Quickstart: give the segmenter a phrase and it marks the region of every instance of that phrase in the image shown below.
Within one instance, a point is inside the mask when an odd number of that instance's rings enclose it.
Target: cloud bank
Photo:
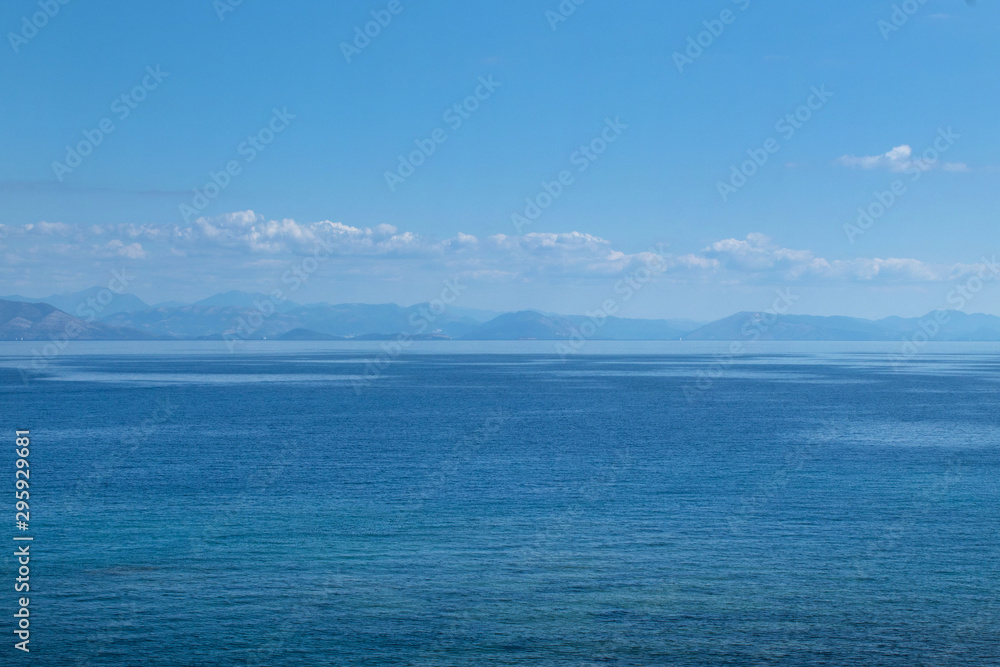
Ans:
[[[539,283],[604,280],[653,262],[663,267],[662,280],[708,284],[827,283],[923,283],[955,280],[976,270],[973,264],[932,264],[914,258],[874,257],[827,259],[810,250],[784,247],[762,233],[715,241],[695,252],[674,253],[662,245],[631,252],[614,246],[610,240],[582,232],[475,235],[460,233],[443,239],[399,229],[389,224],[361,228],[327,220],[303,223],[291,219],[271,220],[249,210],[196,219],[191,225],[151,225],[117,224],[81,226],[58,221],[4,227],[0,236],[0,252],[5,258],[6,274],[14,267],[80,263],[131,263],[154,271],[158,264],[180,267],[192,278],[204,273],[206,281],[221,271],[255,274],[278,271],[292,261],[321,251],[333,260],[328,270],[333,275],[361,274],[398,280],[405,274],[446,273],[489,283]],[[896,149],[876,160],[907,161],[909,153]]]

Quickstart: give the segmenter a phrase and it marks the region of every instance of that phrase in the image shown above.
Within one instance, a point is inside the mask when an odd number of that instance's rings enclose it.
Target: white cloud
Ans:
[[[140,243],[124,244],[121,240],[115,239],[102,246],[95,249],[97,256],[106,258],[111,257],[122,257],[130,259],[146,259],[148,255]]]
[[[750,234],[743,240],[731,238],[716,242],[704,249],[703,255],[716,260],[719,269],[736,274],[744,274],[744,280],[750,282],[765,279],[778,279],[782,281],[921,282],[948,281],[973,272],[977,267],[965,264],[936,265],[909,258],[863,258],[831,260],[816,256],[811,250],[798,250],[781,247],[763,234]]]
[[[885,153],[873,156],[860,156],[844,155],[837,159],[837,163],[844,166],[858,167],[864,169],[887,168],[891,171],[898,172],[903,171],[914,164],[911,158],[912,154],[912,148],[905,144],[893,148]]]
[[[884,168],[892,172],[901,172],[914,169],[921,171],[927,171],[937,166],[937,159],[929,159],[914,157],[911,146],[904,144],[893,148],[883,154],[871,156],[861,156],[845,155],[838,158],[834,163],[843,166],[854,167],[868,170]],[[949,162],[941,165],[945,171],[960,172],[966,172],[970,170],[965,163]]]
[[[35,224],[27,224],[24,228],[27,233],[33,231],[46,236],[54,235],[65,236],[71,234],[73,229],[70,225],[60,222],[50,222],[42,221]]]
[[[718,260],[723,268],[751,272],[790,268],[811,261],[813,254],[809,251],[793,250],[779,247],[773,244],[767,236],[757,233],[750,233],[744,241],[732,238],[715,242],[703,250],[705,256]]]
[[[717,282],[721,284],[788,282],[922,282],[950,280],[970,270],[968,265],[936,265],[909,258],[869,258],[827,259],[809,250],[783,247],[761,233],[752,233],[743,238],[720,239],[697,252],[673,254],[661,248],[632,251],[615,247],[610,240],[585,232],[498,234],[482,237],[460,232],[442,239],[384,224],[368,228],[325,220],[305,224],[289,218],[271,221],[249,210],[199,219],[190,225],[105,225],[45,227],[60,238],[40,238],[41,224],[6,228],[10,233],[4,242],[10,251],[43,267],[57,254],[67,258],[147,260],[147,269],[213,275],[220,270],[271,274],[319,250],[337,259],[328,269],[335,276],[368,276],[373,280],[409,280],[408,276],[445,273],[489,282],[534,283],[605,281],[643,265],[664,265],[663,279],[676,282]],[[906,159],[906,153],[898,150],[891,159]]]

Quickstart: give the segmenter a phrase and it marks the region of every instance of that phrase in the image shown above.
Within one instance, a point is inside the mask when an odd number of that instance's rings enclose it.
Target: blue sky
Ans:
[[[713,318],[769,306],[777,288],[796,291],[795,313],[910,316],[946,306],[946,295],[997,251],[995,226],[1000,194],[1000,94],[993,83],[1000,60],[1000,11],[994,3],[947,0],[905,3],[724,0],[697,3],[589,0],[545,1],[266,2],[262,0],[135,3],[11,0],[0,7],[1,108],[7,130],[0,137],[0,293],[39,296],[104,284],[121,268],[135,276],[129,289],[147,301],[192,300],[232,288],[268,292],[321,246],[326,249],[293,300],[413,303],[433,299],[447,278],[464,281],[463,307],[584,312],[613,294],[616,281],[655,265],[655,277],[622,306],[625,316]],[[966,305],[969,311],[1000,313],[1000,292],[989,283]],[[566,183],[536,219],[527,220],[525,200],[556,189],[561,173]],[[420,148],[434,148],[410,174],[399,158]],[[379,17],[387,24],[355,44],[356,30]],[[894,199],[859,232],[858,207],[875,211]],[[97,144],[77,163],[66,151],[82,142]],[[213,176],[225,184],[214,197],[197,198]],[[730,172],[755,155],[744,182]]]

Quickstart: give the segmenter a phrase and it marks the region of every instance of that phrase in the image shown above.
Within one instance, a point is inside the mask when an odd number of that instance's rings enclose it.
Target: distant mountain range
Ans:
[[[139,340],[152,338],[140,331],[125,329],[117,329],[99,322],[86,322],[48,304],[0,300],[0,340]]]
[[[0,340],[47,340],[63,337],[81,340],[200,340],[230,338],[296,340],[387,340],[402,334],[425,340],[567,340],[577,338],[613,340],[651,340],[896,341],[923,335],[942,341],[1000,341],[1000,316],[935,310],[921,318],[889,317],[877,320],[835,316],[783,315],[769,317],[763,313],[743,312],[707,324],[686,320],[607,318],[599,320],[586,316],[566,316],[527,310],[509,313],[454,307],[436,310],[428,303],[405,307],[394,304],[299,304],[287,300],[276,304],[265,295],[232,291],[191,304],[172,302],[151,306],[131,294],[109,295],[109,291],[96,288],[73,294],[55,295],[44,301],[17,296],[0,298]]]
[[[83,291],[60,295],[53,295],[40,299],[24,297],[18,295],[0,296],[0,300],[28,303],[42,303],[47,304],[77,317],[90,317],[90,309],[106,317],[121,312],[135,312],[149,308],[148,304],[134,295],[128,294],[119,294],[105,288],[95,287]],[[101,299],[105,302],[110,295],[110,302],[101,303]]]
[[[679,320],[658,320],[630,319],[611,317],[598,321],[585,316],[564,316],[540,313],[535,311],[521,311],[499,315],[461,336],[465,340],[506,340],[527,339],[560,340],[581,336],[585,338],[624,340],[669,340],[681,338],[688,332],[698,327],[698,323]]]
[[[877,320],[835,316],[782,315],[771,321],[762,313],[742,312],[706,325],[684,334],[686,340],[763,340],[786,341],[897,341],[924,334],[930,339],[941,341],[1000,341],[1000,317],[981,314],[968,314],[958,311],[933,311],[920,318],[889,317]]]

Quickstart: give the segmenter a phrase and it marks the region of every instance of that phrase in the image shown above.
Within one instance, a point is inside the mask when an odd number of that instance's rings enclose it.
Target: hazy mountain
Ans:
[[[119,294],[102,287],[93,287],[88,289],[77,292],[59,295],[53,295],[43,298],[32,298],[15,295],[0,298],[9,301],[32,303],[45,303],[72,315],[86,319],[93,318],[104,318],[122,312],[134,312],[148,309],[149,305],[134,295],[128,294]],[[111,299],[107,300],[107,295],[111,295]]]
[[[348,340],[344,337],[331,335],[300,328],[296,328],[277,337],[278,340],[292,341],[299,340]]]
[[[193,305],[167,308],[153,308],[131,313],[119,313],[103,320],[107,324],[118,327],[130,327],[157,336],[179,338],[217,337],[234,331],[242,338],[273,338],[290,336],[293,340],[343,338],[377,334],[391,337],[404,332],[416,336],[427,334],[442,337],[458,337],[479,327],[481,322],[470,317],[457,315],[448,310],[443,313],[433,313],[428,303],[405,307],[394,304],[312,304],[304,306],[292,304],[290,308],[263,315],[274,304],[263,295],[231,292]],[[252,307],[216,305],[207,302],[219,304],[238,302],[257,303]]]
[[[331,335],[352,336],[370,333],[390,333],[406,331],[411,328],[406,320],[404,308],[395,304],[336,304],[316,303],[297,308],[290,312],[303,328]]]
[[[496,311],[485,310],[473,308],[465,308],[453,306],[449,306],[447,312],[453,317],[476,321],[484,323],[495,318],[503,313]],[[429,305],[427,304],[416,304],[419,305]]]
[[[580,336],[590,339],[642,340],[665,340],[679,338],[691,329],[675,327],[673,322],[665,320],[652,320],[609,317],[601,322],[585,316],[565,316],[529,311],[520,311],[499,316],[461,337],[470,340],[511,340],[524,339],[557,340]]]
[[[0,340],[91,340],[110,340],[145,339],[150,337],[138,331],[116,328],[97,322],[87,322],[74,317],[65,312],[47,304],[0,300]]]
[[[881,326],[895,333],[897,338],[911,336],[918,331],[930,332],[934,330],[934,325],[938,324],[941,329],[934,334],[934,340],[971,341],[991,341],[1000,340],[1000,317],[984,314],[969,314],[959,311],[933,311],[920,318],[886,317],[875,322]]]
[[[289,301],[278,304],[264,294],[233,291],[217,295],[188,306],[169,302],[152,308],[133,295],[118,295],[104,307],[97,302],[103,288],[91,289],[50,298],[77,310],[75,314],[55,305],[16,296],[6,300],[7,320],[0,338],[44,337],[68,323],[65,317],[87,320],[100,308],[100,323],[83,324],[81,337],[113,339],[127,338],[218,339],[235,335],[241,338],[297,340],[384,340],[404,334],[416,339],[516,340],[521,339],[562,340],[577,336],[589,339],[622,340],[705,340],[898,341],[924,335],[936,341],[1000,341],[1000,316],[935,310],[920,318],[889,317],[876,320],[837,316],[785,315],[775,317],[759,312],[742,312],[705,325],[690,320],[609,318],[600,322],[584,315],[562,315],[528,310],[501,314],[474,308],[448,307],[438,313],[427,303],[406,307],[395,304],[323,303],[299,304]],[[23,312],[23,317],[12,309],[12,302],[48,307]]]
[[[401,334],[366,334],[352,338],[352,340],[367,341],[377,341],[396,340]],[[411,334],[407,333],[409,340],[420,341],[429,341],[433,340],[440,341],[446,341],[453,340],[452,338],[443,334]]]
[[[251,293],[235,290],[215,295],[197,302],[191,305],[198,306],[219,307],[228,308],[259,309],[263,311],[269,309],[268,302],[279,312],[287,312],[301,305],[287,299],[279,301],[268,295],[261,293]]]
[[[935,341],[987,341],[1000,340],[1000,317],[981,314],[968,314],[957,311],[933,311],[920,318],[891,317],[875,320],[836,316],[782,315],[775,319],[762,313],[742,312],[706,325],[684,335],[686,340],[758,340],[899,341],[910,338],[920,333]]]
[[[681,331],[690,332],[707,324],[707,322],[691,320],[681,318],[683,319],[675,319],[655,320],[664,322],[669,326]]]
[[[682,336],[687,340],[839,340],[843,341],[866,340],[893,340],[897,338],[888,330],[869,320],[857,318],[835,316],[831,317],[800,315],[783,315],[776,317],[756,312],[741,312],[703,326]]]
[[[680,338],[701,325],[689,320],[657,320],[608,317],[605,324],[599,328],[593,338],[601,338],[623,340],[670,340]],[[570,319],[578,322],[577,327],[591,318],[575,316]]]
[[[566,339],[574,334],[575,326],[569,319],[561,316],[548,315],[533,311],[521,311],[500,315],[461,337],[470,340],[497,340],[542,339],[547,340]]]
[[[254,339],[275,337],[301,326],[298,320],[283,313],[275,313],[268,317],[262,317],[261,311],[251,308],[189,305],[175,308],[155,308],[133,313],[120,313],[104,320],[109,326],[133,328],[158,337],[183,338],[216,337],[236,331],[241,338]]]
[[[349,337],[370,334],[391,334],[408,333],[413,335],[436,334],[452,337],[458,337],[470,332],[480,326],[481,321],[461,310],[448,308],[444,312],[435,313],[427,303],[404,307],[394,304],[312,304],[291,310],[287,314],[299,321],[302,328],[327,334]],[[486,311],[478,311],[479,316]]]

